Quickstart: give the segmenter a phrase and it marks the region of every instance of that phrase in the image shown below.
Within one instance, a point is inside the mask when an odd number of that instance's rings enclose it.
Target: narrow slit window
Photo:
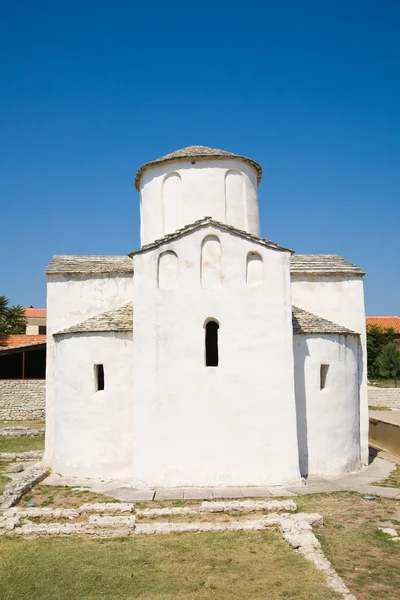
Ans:
[[[321,364],[320,371],[320,389],[322,390],[326,388],[327,378],[329,369],[329,365],[327,364]]]
[[[210,321],[206,324],[205,331],[205,362],[207,367],[214,367],[218,366],[219,359],[218,346],[218,332],[219,326],[216,321]]]
[[[99,391],[104,390],[104,368],[103,364],[96,364],[95,367],[95,392]]]

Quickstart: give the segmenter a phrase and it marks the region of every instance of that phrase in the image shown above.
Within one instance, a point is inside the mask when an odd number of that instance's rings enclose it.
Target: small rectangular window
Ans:
[[[104,390],[104,368],[103,364],[96,364],[95,366],[94,364],[95,380],[95,392],[99,391]]]
[[[39,325],[38,330],[39,335],[46,335],[47,331],[47,327],[44,325]]]
[[[326,388],[327,378],[328,373],[329,369],[329,365],[327,364],[321,364],[320,371],[320,389],[322,390]]]
[[[205,331],[205,362],[207,367],[217,367],[219,362],[218,349],[218,332],[219,326],[217,322],[211,320],[206,324]]]

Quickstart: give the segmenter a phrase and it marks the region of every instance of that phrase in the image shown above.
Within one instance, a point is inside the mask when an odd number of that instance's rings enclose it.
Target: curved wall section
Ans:
[[[220,241],[216,236],[208,236],[203,240],[201,252],[201,284],[202,288],[216,288],[221,287],[222,280],[221,263],[222,253]]]
[[[237,159],[211,160],[197,161],[179,161],[159,165],[147,170],[141,179],[141,245],[151,243],[165,235],[205,217],[211,217],[215,220],[228,224],[255,235],[259,235],[259,221],[256,170],[250,165]]]
[[[336,476],[359,468],[361,463],[360,446],[360,410],[358,382],[358,366],[359,338],[355,335],[295,335],[293,341],[295,373],[295,390],[299,461],[301,476]],[[321,375],[324,370],[328,370],[328,376],[324,381]]]
[[[262,256],[258,253],[254,252],[250,252],[247,254],[246,269],[246,283],[249,285],[262,285],[264,276],[263,261]]]
[[[241,172],[237,170],[228,170],[225,176],[225,209],[226,223],[242,230],[246,230],[247,228],[246,210],[245,187],[243,177]]]
[[[163,182],[162,195],[163,219],[164,230],[163,235],[174,232],[184,225],[183,212],[183,192],[181,176],[178,173],[174,172],[166,176]]]
[[[168,251],[163,253],[159,256],[158,265],[158,288],[163,289],[175,289],[178,287],[179,269],[179,265],[178,256],[174,253],[176,252]]]

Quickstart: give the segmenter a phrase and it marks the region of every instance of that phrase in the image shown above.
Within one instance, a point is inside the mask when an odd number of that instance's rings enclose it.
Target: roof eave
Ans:
[[[127,328],[106,329],[104,328],[99,329],[75,330],[64,330],[54,333],[52,337],[56,337],[70,335],[77,335],[82,334],[86,335],[88,334],[107,333],[124,333],[133,331],[133,327]]]
[[[347,336],[347,335],[360,336],[360,333],[358,333],[354,331],[349,330],[345,331],[335,331],[333,330],[329,331],[323,330],[325,331],[299,331],[293,332],[293,335],[302,335],[309,336],[314,335],[320,337],[324,335]]]
[[[140,191],[140,183],[143,176],[146,171],[154,167],[174,162],[178,162],[194,160],[196,161],[211,160],[219,161],[233,159],[240,160],[252,166],[255,170],[257,174],[257,184],[260,184],[262,177],[262,168],[256,161],[239,155],[233,154],[222,155],[220,156],[216,155],[202,154],[194,156],[189,155],[162,159],[157,159],[146,163],[139,168],[134,180],[134,184],[137,190]]]
[[[46,268],[45,273],[46,275],[51,276],[83,275],[127,275],[132,273],[134,269],[120,270],[89,271],[91,270],[84,271],[82,270],[76,271],[78,270],[64,271],[48,271]]]
[[[273,250],[287,252],[294,254],[293,250],[286,248],[268,240],[259,237],[231,226],[214,220],[209,217],[205,218],[188,225],[172,233],[168,234],[162,238],[144,246],[128,255],[131,259],[135,256],[158,248],[163,245],[170,243],[194,232],[206,227],[213,227],[220,230],[242,238]]]
[[[291,275],[296,275],[319,276],[323,275],[327,276],[331,275],[336,276],[363,277],[367,273],[361,270],[356,271],[342,270],[336,270],[332,271],[326,270],[299,270],[290,268]]]
[[[45,349],[46,347],[46,342],[40,342],[38,343],[28,344],[20,346],[14,346],[4,347],[0,346],[0,354],[9,354],[22,352],[27,351],[32,351],[36,350]]]

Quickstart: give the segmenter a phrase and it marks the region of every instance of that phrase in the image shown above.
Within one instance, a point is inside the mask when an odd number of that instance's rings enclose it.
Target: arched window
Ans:
[[[205,326],[205,365],[208,367],[214,367],[218,366],[219,359],[218,346],[218,332],[219,326],[218,322],[213,320],[209,320]]]

